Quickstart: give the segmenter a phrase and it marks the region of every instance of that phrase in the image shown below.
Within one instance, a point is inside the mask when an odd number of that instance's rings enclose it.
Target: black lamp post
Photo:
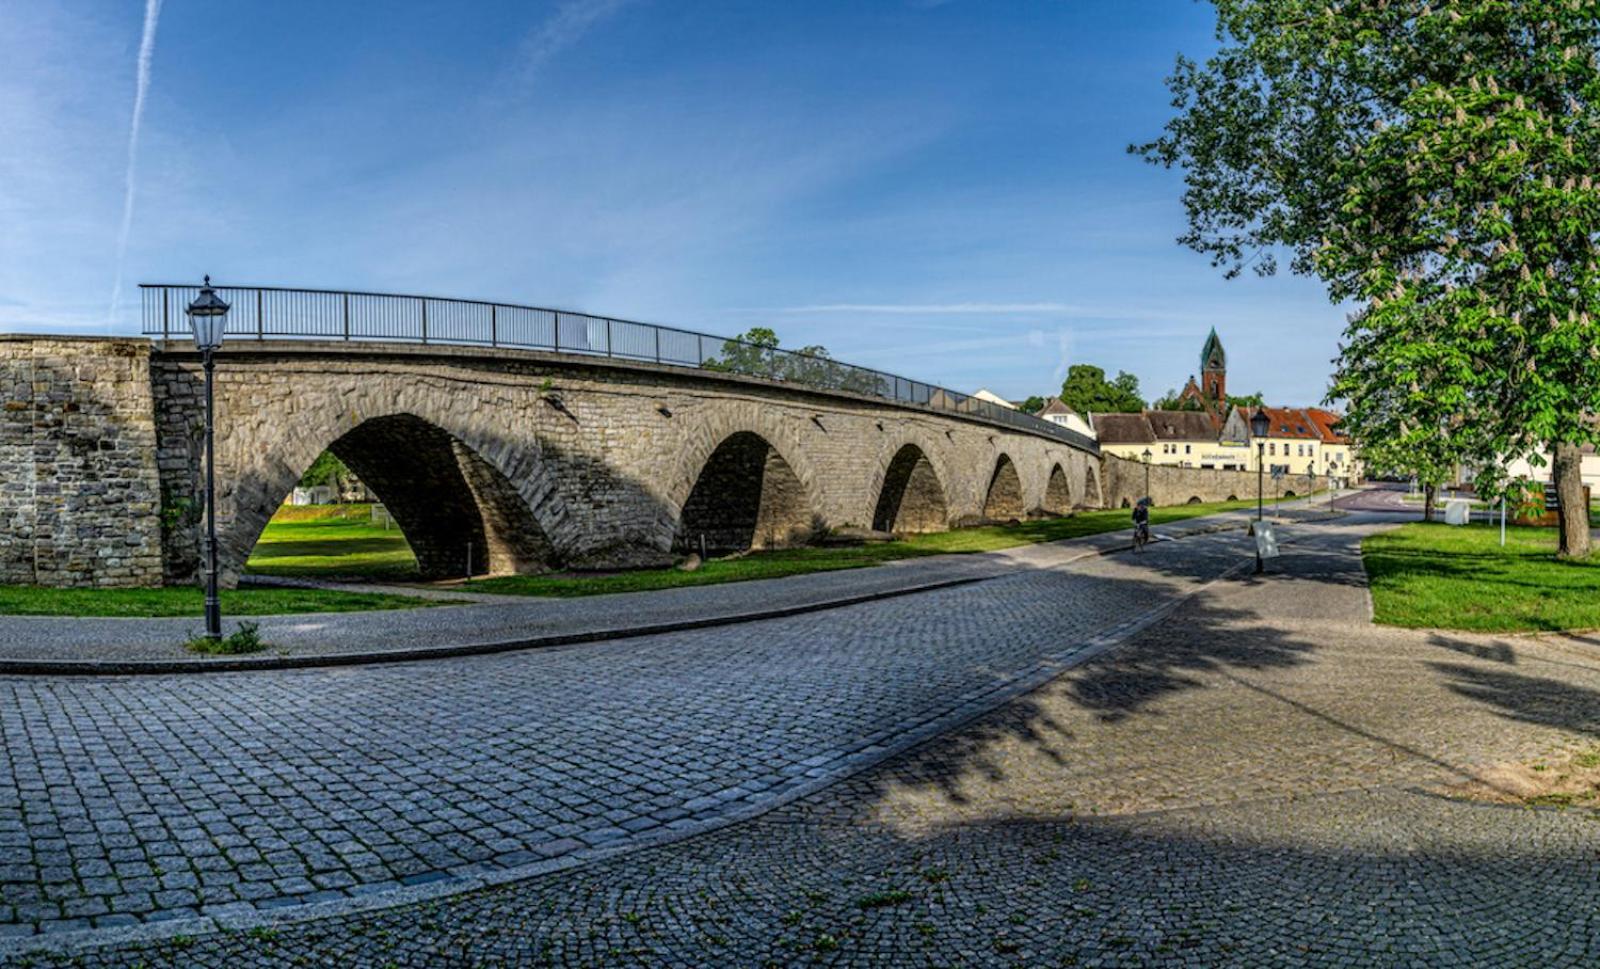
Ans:
[[[205,382],[205,413],[204,424],[206,480],[206,587],[204,608],[207,638],[218,641],[221,637],[221,617],[218,590],[218,566],[214,461],[214,353],[222,347],[230,305],[218,297],[207,276],[198,295],[187,307],[196,346],[201,351]]]
[[[1250,417],[1249,422],[1252,435],[1256,438],[1258,451],[1258,522],[1263,521],[1264,469],[1265,437],[1270,429],[1270,419],[1262,407],[1258,406],[1254,414]],[[1263,573],[1264,568],[1259,545],[1257,543],[1255,570],[1257,574]]]
[[[1145,481],[1144,496],[1149,498],[1150,492],[1150,465],[1152,458],[1152,451],[1147,447],[1142,453],[1143,461],[1145,465]]]

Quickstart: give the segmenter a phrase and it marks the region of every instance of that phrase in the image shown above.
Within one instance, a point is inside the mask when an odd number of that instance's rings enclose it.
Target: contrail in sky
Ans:
[[[130,235],[135,196],[137,147],[150,80],[157,27],[163,0],[146,0],[142,37],[138,56],[135,97],[129,133],[125,182],[124,206],[116,254],[114,283],[107,319],[108,324],[114,321],[122,290],[124,261]]]
[[[527,85],[544,65],[563,51],[575,45],[591,30],[620,11],[635,0],[565,0],[548,19],[527,35],[520,46],[519,61],[513,80],[518,87]]]

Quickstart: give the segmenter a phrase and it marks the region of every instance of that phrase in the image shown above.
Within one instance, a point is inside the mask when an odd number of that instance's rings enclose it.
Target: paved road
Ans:
[[[1407,503],[1404,499],[1409,490],[1406,485],[1378,481],[1336,498],[1333,503],[1337,508],[1354,512],[1383,512],[1421,517],[1421,505]]]
[[[761,817],[696,837],[437,902],[258,931],[90,953],[87,965],[379,965],[1100,965],[1592,965],[1600,960],[1600,886],[1594,881],[1595,812],[1529,811],[1451,797],[1461,782],[1494,777],[1489,767],[1600,738],[1600,652],[1566,643],[1372,628],[1355,545],[1362,528],[1331,527],[1279,560],[1277,574],[1211,585],[1162,623],[961,728]],[[1100,578],[1155,592],[1176,576],[1158,575],[1151,560],[1107,564],[1132,573]],[[1046,613],[1028,612],[1006,639],[1028,639],[1054,625]],[[1071,583],[1071,575],[1009,581]]]
[[[1244,539],[1235,534],[1156,545],[1145,554],[1096,557],[1052,569],[1044,564],[977,584],[826,612],[718,629],[489,657],[330,670],[84,679],[0,677],[0,935],[73,932],[363,897],[561,859],[705,826],[826,782],[947,722],[983,711],[1077,652],[1244,561]]]

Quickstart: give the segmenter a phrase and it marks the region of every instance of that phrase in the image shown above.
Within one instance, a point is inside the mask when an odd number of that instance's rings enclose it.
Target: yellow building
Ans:
[[[1250,431],[1250,418],[1256,409],[1236,407],[1230,414],[1222,432],[1222,439],[1244,447],[1247,454],[1245,469],[1256,470],[1258,454],[1267,471],[1279,470],[1294,474],[1332,475],[1347,484],[1359,480],[1361,473],[1359,461],[1349,440],[1338,428],[1341,415],[1318,408],[1260,408],[1269,418],[1268,432],[1257,440]]]
[[[1152,464],[1188,467],[1222,467],[1218,453],[1221,449],[1215,427],[1205,413],[1197,411],[1167,411],[1148,410],[1136,413],[1091,414],[1094,432],[1103,452],[1138,461],[1149,460]]]

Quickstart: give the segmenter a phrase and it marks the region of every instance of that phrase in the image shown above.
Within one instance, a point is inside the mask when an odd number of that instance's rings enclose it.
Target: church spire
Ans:
[[[1201,372],[1226,371],[1226,359],[1223,347],[1214,327],[1210,331],[1201,351]]]

